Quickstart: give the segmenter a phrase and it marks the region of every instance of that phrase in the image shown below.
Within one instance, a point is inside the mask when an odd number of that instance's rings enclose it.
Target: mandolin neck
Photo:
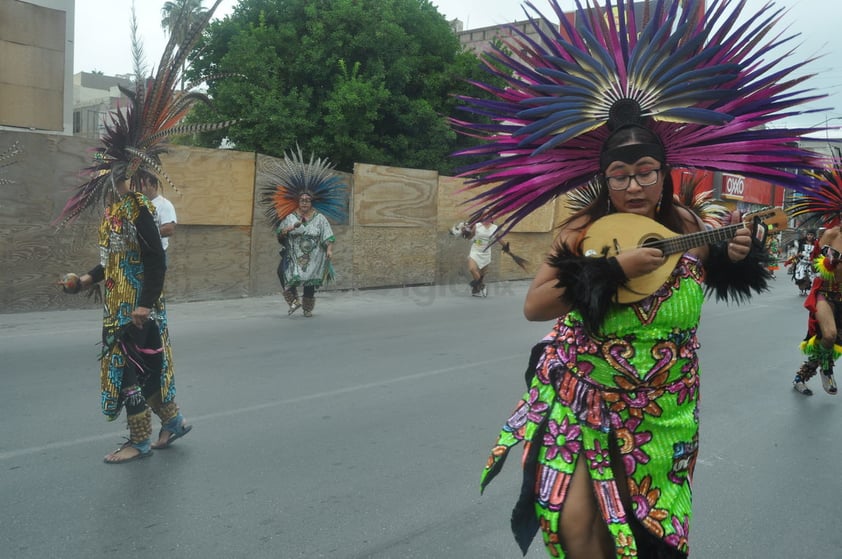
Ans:
[[[707,230],[645,243],[644,245],[662,250],[665,255],[685,252],[690,249],[725,240],[729,240],[735,236],[737,230],[745,225],[738,223],[711,230]]]

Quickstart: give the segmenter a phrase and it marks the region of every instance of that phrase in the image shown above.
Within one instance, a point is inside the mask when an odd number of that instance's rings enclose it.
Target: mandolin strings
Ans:
[[[715,242],[729,240],[733,237],[738,229],[744,226],[744,223],[738,223],[711,230],[701,231],[673,237],[644,242],[639,246],[644,247],[657,248],[663,251],[666,256],[680,252],[684,252],[690,249]],[[766,221],[766,218],[772,217],[774,212],[763,214],[760,212],[755,212],[746,217],[753,219],[758,219],[761,223]]]
[[[712,230],[697,232],[675,237],[663,239],[645,243],[641,246],[646,247],[657,248],[663,251],[665,255],[673,254],[691,249],[702,245],[729,239],[733,237],[736,232],[744,224],[734,224]]]

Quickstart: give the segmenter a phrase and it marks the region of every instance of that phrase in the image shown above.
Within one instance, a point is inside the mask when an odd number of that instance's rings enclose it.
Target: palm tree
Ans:
[[[161,10],[161,26],[168,34],[175,35],[177,41],[180,45],[195,22],[203,16],[207,11],[202,5],[203,0],[171,0],[164,3]],[[184,77],[182,71],[182,90],[184,87]]]

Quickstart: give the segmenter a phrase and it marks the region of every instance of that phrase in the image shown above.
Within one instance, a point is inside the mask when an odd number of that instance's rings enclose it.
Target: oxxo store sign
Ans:
[[[745,188],[745,178],[740,176],[730,175],[723,175],[724,184],[723,185],[723,195],[730,198],[743,199]]]
[[[783,207],[784,190],[768,182],[742,176],[724,173],[715,173],[714,184],[719,182],[722,199],[761,205]]]

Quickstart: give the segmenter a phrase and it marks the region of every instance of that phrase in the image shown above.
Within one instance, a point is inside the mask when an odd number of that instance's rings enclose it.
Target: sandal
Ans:
[[[159,441],[164,432],[169,434],[163,443],[156,442],[150,446],[155,449],[166,449],[176,440],[184,436],[192,430],[192,425],[185,424],[185,420],[181,413],[180,413],[163,425],[159,432]]]
[[[295,300],[292,304],[289,305],[288,315],[292,315],[295,311],[301,307],[301,304],[299,300]]]
[[[141,459],[151,456],[153,453],[151,449],[151,442],[149,438],[140,443],[132,443],[130,439],[128,439],[115,451],[105,456],[103,460],[106,464],[122,464]],[[129,447],[133,447],[139,453],[127,458],[115,458],[116,454]]]

